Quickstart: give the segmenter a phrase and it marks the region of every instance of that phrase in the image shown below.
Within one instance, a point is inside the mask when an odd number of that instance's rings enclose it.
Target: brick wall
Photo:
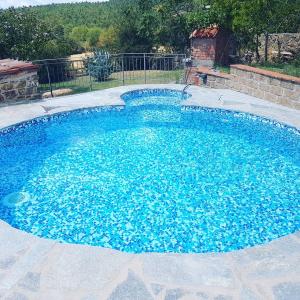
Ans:
[[[207,79],[206,86],[213,88],[229,88],[256,97],[276,103],[291,107],[291,108],[300,109],[300,78],[290,76],[279,73],[261,69],[243,65],[231,65],[230,74],[220,73],[203,68],[198,68],[198,73],[207,74]]]
[[[6,59],[8,60],[0,60],[0,102],[8,102],[27,99],[32,99],[37,98],[40,96],[38,92],[38,84],[37,67],[30,63],[12,60]]]
[[[216,50],[216,39],[214,38],[196,38],[192,40],[192,54],[193,64],[197,66],[213,66],[214,62],[215,62]]]

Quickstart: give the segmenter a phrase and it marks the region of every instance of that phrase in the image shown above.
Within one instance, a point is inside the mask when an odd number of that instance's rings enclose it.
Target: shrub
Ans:
[[[91,57],[87,58],[86,62],[85,62],[87,70],[87,73],[97,81],[99,82],[104,81],[106,81],[112,73],[113,69],[111,59],[109,53],[103,50],[96,50],[98,51],[94,51],[94,55]]]
[[[38,71],[39,81],[40,85],[41,84],[49,83],[49,78],[51,82],[52,83],[63,82],[69,80],[73,78],[72,73],[70,70],[68,62],[64,60],[57,59],[53,60],[46,60],[41,63],[40,62],[40,67]]]

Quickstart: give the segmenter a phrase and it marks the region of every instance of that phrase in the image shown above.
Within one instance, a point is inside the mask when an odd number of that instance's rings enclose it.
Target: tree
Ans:
[[[34,14],[30,13],[17,12],[14,8],[0,11],[0,54],[1,58],[12,57],[12,58],[29,59],[33,59],[38,58],[41,50],[41,45],[45,45],[52,37],[51,31],[47,28],[46,23],[38,22]]]
[[[88,29],[87,36],[86,34],[87,39],[86,39],[88,44],[90,48],[92,48],[96,47],[98,42],[101,31],[101,29],[96,27],[95,27]]]
[[[85,25],[81,25],[83,26],[77,26],[73,28],[70,34],[70,38],[74,40],[83,45],[86,41],[87,39],[87,34],[89,30],[89,28]]]
[[[155,38],[154,29],[156,25],[156,20],[152,8],[156,1],[154,0],[145,1],[141,0],[126,0],[122,1],[114,1],[114,14],[112,18],[114,22],[113,26],[117,29],[119,42],[118,43],[120,52],[150,52],[155,44]]]
[[[300,10],[299,0],[146,0],[112,0],[102,3],[72,3],[41,6],[0,11],[0,55],[26,57],[43,57],[49,55],[45,49],[45,42],[52,53],[67,53],[67,43],[72,46],[73,51],[77,51],[78,47],[73,48],[76,43],[87,49],[99,46],[114,52],[149,52],[161,46],[174,52],[182,52],[187,50],[190,45],[189,35],[196,28],[217,24],[223,28],[234,32],[241,47],[256,51],[258,57],[258,37],[263,34],[268,38],[269,33],[278,32],[298,32],[300,25]],[[63,32],[53,34],[54,28],[63,28]]]
[[[289,32],[296,31],[299,24],[300,8],[298,0],[249,0],[247,1],[235,0],[232,1],[233,23],[233,30],[241,36],[248,37],[248,43],[251,42],[255,45],[255,48],[259,59],[258,48],[258,36],[264,33],[265,39],[265,61],[268,61],[268,39],[270,33]]]
[[[111,26],[101,31],[97,46],[110,52],[117,52],[119,48],[119,33],[117,29],[115,27]]]
[[[36,15],[28,11],[19,11],[13,8],[6,10],[0,10],[0,58],[18,58],[24,60],[33,60],[68,55],[73,52],[75,52],[78,48],[76,44],[65,37],[63,27],[59,26],[52,26],[37,19]]]
[[[189,36],[192,30],[188,23],[188,19],[189,13],[192,13],[195,6],[193,1],[179,0],[160,0],[158,4],[155,8],[158,15],[159,21],[159,26],[157,32],[158,40],[160,44],[171,48],[177,52],[184,52],[189,45]]]

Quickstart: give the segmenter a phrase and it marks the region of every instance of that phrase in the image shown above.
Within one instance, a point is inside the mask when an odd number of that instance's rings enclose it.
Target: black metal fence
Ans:
[[[91,56],[87,58],[77,59],[67,58],[69,59],[53,59],[34,61],[34,64],[38,65],[39,89],[40,93],[48,93],[48,96],[56,96],[56,90],[67,89],[71,93],[77,93],[103,89],[117,86],[135,84],[162,83],[178,83],[183,82],[185,77],[186,55],[182,54],[173,54],[125,53],[123,54],[114,54],[110,55],[106,54],[99,57]]]

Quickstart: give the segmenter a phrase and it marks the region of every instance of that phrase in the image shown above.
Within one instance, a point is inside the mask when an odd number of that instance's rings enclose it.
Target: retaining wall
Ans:
[[[243,65],[230,65],[230,74],[215,72],[206,68],[199,68],[197,72],[201,74],[207,74],[207,80],[205,85],[212,88],[228,88],[245,93],[249,95],[273,102],[291,107],[293,108],[300,109],[300,78],[286,75],[279,73]]]

